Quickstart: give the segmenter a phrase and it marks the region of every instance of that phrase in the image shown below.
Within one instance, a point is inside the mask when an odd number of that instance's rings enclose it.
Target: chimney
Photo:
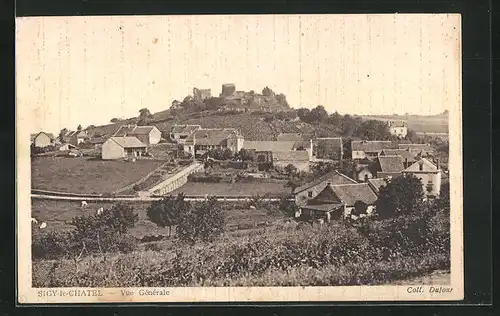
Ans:
[[[405,160],[404,167],[407,168],[408,166],[408,158],[405,158]]]
[[[439,158],[437,158],[436,161],[436,166],[439,171],[440,169]]]

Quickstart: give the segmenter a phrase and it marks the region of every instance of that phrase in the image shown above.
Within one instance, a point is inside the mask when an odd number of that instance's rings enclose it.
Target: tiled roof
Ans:
[[[356,181],[337,171],[333,171],[322,176],[308,183],[296,188],[294,191],[295,194],[301,192],[319,184],[323,182],[329,182],[333,185],[342,184],[357,183]]]
[[[273,151],[273,160],[276,161],[289,161],[302,162],[309,161],[309,155],[307,151],[301,150],[297,150],[299,151]]]
[[[119,145],[124,148],[142,148],[147,146],[139,140],[135,137],[111,137],[110,139],[114,141]]]
[[[252,150],[261,151],[269,151],[273,152],[286,151],[290,151],[294,148],[295,142],[296,141],[249,141],[245,140],[243,143],[243,148]]]
[[[199,125],[174,125],[171,130],[171,133],[189,133],[193,132],[193,131],[201,128],[201,126]]]
[[[431,151],[433,150],[431,146],[428,144],[400,144],[398,145],[399,149],[403,149],[418,150]]]
[[[342,142],[342,138],[340,137],[337,137],[333,138],[317,138],[317,145],[318,147],[337,148],[342,148],[343,143]]]
[[[353,206],[356,201],[361,201],[371,206],[377,200],[377,196],[371,187],[366,183],[360,183],[358,184],[353,184],[339,185],[331,186],[333,190],[339,199],[348,206]]]
[[[126,136],[132,132],[135,129],[136,125],[122,125],[116,132],[113,136],[118,137],[122,137]]]
[[[337,208],[343,205],[340,203],[327,203],[323,204],[319,204],[315,205],[307,204],[301,208],[303,208],[318,211],[328,212],[332,210]]]
[[[293,145],[293,149],[307,149],[311,148],[311,142],[306,140],[297,140],[299,141],[295,141]]]
[[[382,186],[385,186],[387,183],[385,179],[381,178],[372,178],[374,179],[369,179],[368,182],[372,187],[377,194]]]
[[[405,168],[404,172],[425,171],[437,171],[438,169],[436,165],[430,161],[425,158],[421,158],[421,159],[411,165],[406,169]],[[422,165],[422,170],[420,170],[420,165]]]
[[[41,131],[41,132],[33,134],[30,134],[31,141],[33,141],[38,135],[42,134],[42,133],[46,135],[52,140],[54,140],[54,134],[50,133],[48,133]]]
[[[415,151],[403,149],[384,149],[381,153],[382,156],[400,156],[403,158],[403,162],[407,158],[409,162],[412,162],[416,160],[415,158],[417,153],[415,153]]]
[[[378,159],[379,164],[380,168],[380,171],[385,172],[400,172],[404,170],[403,159],[401,156],[379,156]]]
[[[277,141],[296,141],[303,140],[301,133],[280,133],[277,137]]]
[[[357,184],[329,185],[324,189],[313,199],[309,200],[307,204],[311,205],[330,204],[328,203],[335,204],[340,202],[348,206],[353,206],[356,201],[361,201],[369,205],[373,205],[377,199],[377,196],[371,187],[366,183],[359,183]]]
[[[224,128],[222,129],[200,129],[196,130],[191,134],[187,137],[186,142],[193,142],[197,145],[220,145],[230,137],[233,136],[239,136],[238,130],[231,128]]]
[[[360,151],[371,152],[380,151],[384,149],[388,149],[394,147],[391,141],[352,141],[351,143],[351,147],[352,151]]]
[[[132,132],[129,133],[129,135],[148,135],[152,130],[156,128],[155,126],[138,126],[134,128]]]

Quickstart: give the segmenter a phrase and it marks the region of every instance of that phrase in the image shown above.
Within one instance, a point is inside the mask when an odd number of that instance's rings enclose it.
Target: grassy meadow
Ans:
[[[165,162],[150,160],[138,160],[134,162],[118,161],[105,161],[93,158],[47,157],[37,157],[32,161],[31,168],[31,174],[32,188],[36,189],[75,193],[92,193],[99,194],[112,192],[126,186],[139,180]]]

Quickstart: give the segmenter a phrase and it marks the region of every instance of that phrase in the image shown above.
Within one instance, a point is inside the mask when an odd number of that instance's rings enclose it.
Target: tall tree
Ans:
[[[81,131],[82,130],[82,126],[80,125],[79,126],[78,124],[77,131]]]
[[[422,187],[422,183],[420,179],[411,174],[405,174],[391,180],[387,185],[383,186],[379,189],[379,196],[376,202],[376,210],[380,218],[387,218],[397,216],[403,214],[410,214],[415,212],[424,196],[424,192]]]
[[[154,201],[152,203],[147,210],[147,215],[148,219],[160,227],[169,227],[169,238],[171,235],[171,230],[172,226],[177,225],[179,222],[180,217],[182,213],[187,212],[192,208],[189,202],[185,200],[185,196],[181,193],[176,197],[168,196],[163,198],[162,200]]]
[[[193,245],[198,240],[205,242],[210,242],[214,240],[225,231],[226,221],[220,202],[214,197],[211,197],[206,200],[195,205],[195,207],[188,211],[181,214],[181,219],[177,229],[177,234],[180,240]]]
[[[328,116],[328,114],[324,107],[325,106],[319,105],[317,106],[311,110],[307,116],[307,121],[310,123],[318,123],[326,120]]]

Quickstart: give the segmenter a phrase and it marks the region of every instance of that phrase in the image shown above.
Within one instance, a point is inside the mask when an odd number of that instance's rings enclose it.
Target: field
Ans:
[[[36,189],[76,193],[109,193],[135,182],[139,180],[155,169],[160,166],[163,162],[150,160],[137,160],[136,162],[114,161],[104,161],[91,158],[44,157],[39,157],[32,162],[32,188]]]
[[[202,196],[206,194],[211,195],[237,196],[242,195],[248,196],[257,195],[265,195],[267,194],[276,196],[290,193],[290,188],[284,187],[284,182],[279,183],[275,182],[236,183],[211,183],[189,182],[180,188],[173,191],[171,194],[183,193],[187,195],[198,195]]]
[[[374,119],[387,120],[391,119],[396,120],[407,120],[408,128],[413,130],[417,133],[448,133],[448,115],[421,116],[413,115],[407,116],[364,116],[364,118],[369,119]]]
[[[68,231],[74,228],[69,224],[75,216],[88,215],[93,215],[101,207],[108,208],[112,206],[112,203],[94,202],[88,201],[88,208],[81,208],[79,202],[32,199],[32,217],[37,219],[40,222],[47,222],[46,232]],[[227,204],[224,209],[228,223],[228,230],[233,231],[241,229],[251,229],[267,221],[271,221],[281,218],[280,214],[269,214],[266,210],[260,209],[237,208]],[[130,229],[130,234],[137,238],[141,238],[147,235],[168,235],[168,228],[160,228],[147,219],[146,210],[150,203],[140,202],[132,203],[134,210],[139,216],[139,221],[134,228]]]

